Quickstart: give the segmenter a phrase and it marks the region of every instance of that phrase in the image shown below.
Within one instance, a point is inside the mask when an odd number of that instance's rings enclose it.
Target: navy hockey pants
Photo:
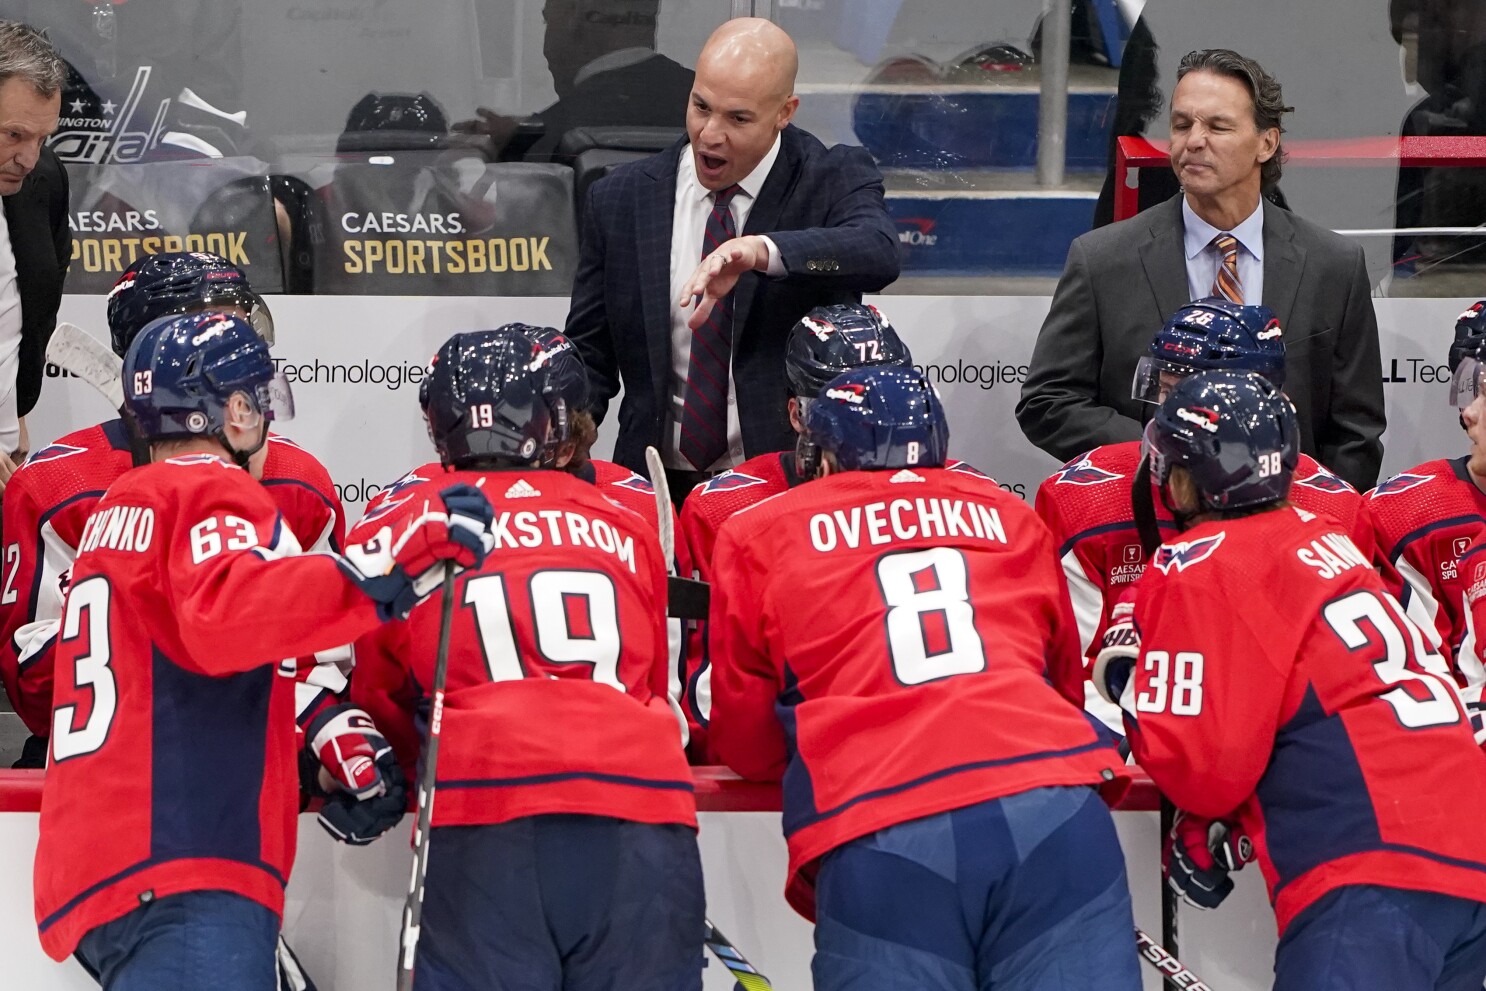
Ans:
[[[107,991],[277,991],[278,975],[276,952],[281,921],[273,911],[240,895],[219,891],[193,891],[161,898],[89,931],[81,941],[75,955]]]
[[[900,824],[847,843],[822,859],[817,882],[816,952],[812,966],[816,991],[894,991],[908,987],[930,991],[1137,991],[1141,988],[1124,860],[1109,810],[1093,790],[1082,786],[1037,789]]]
[[[701,866],[695,831],[685,826],[644,824],[586,815],[543,815],[496,825],[439,827],[432,830],[422,930],[415,958],[415,983],[418,991],[700,991],[705,914]]]
[[[1436,893],[1360,885],[1333,890],[1303,910],[1290,924],[1277,946],[1275,991],[1480,991],[1486,976],[1486,904]]]

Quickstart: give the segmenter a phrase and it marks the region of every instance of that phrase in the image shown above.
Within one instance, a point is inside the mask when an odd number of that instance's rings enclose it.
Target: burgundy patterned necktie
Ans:
[[[705,323],[693,333],[681,421],[680,452],[697,470],[706,470],[721,457],[727,447],[727,403],[733,333],[733,296],[731,292],[715,303]],[[703,259],[735,235],[736,226],[729,204],[741,188],[736,184],[715,192],[713,206],[706,222],[702,252]]]
[[[1211,243],[1221,255],[1221,262],[1209,295],[1222,297],[1235,304],[1242,305],[1244,301],[1242,285],[1238,277],[1237,258],[1239,243],[1231,233],[1224,232],[1216,236]]]

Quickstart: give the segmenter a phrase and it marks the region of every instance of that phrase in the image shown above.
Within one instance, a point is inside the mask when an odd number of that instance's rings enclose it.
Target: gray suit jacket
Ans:
[[[1179,195],[1124,221],[1086,233],[1075,240],[1036,343],[1016,414],[1025,435],[1038,447],[1065,462],[1098,445],[1137,439],[1152,407],[1130,398],[1134,366],[1166,319],[1189,299]],[[1284,327],[1287,361],[1285,390],[1299,413],[1302,449],[1362,490],[1375,484],[1382,457],[1381,435],[1385,426],[1379,342],[1363,254],[1360,246],[1265,201],[1264,206],[1264,302]]]

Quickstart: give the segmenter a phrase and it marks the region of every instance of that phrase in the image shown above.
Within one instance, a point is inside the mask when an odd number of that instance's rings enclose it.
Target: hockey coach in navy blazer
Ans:
[[[645,474],[644,449],[653,444],[663,453],[675,491],[757,454],[793,447],[784,365],[785,340],[792,325],[816,305],[855,301],[892,283],[899,273],[898,239],[885,207],[881,175],[863,148],[825,145],[789,122],[798,100],[793,93],[796,58],[792,41],[765,19],[741,18],[724,23],[702,49],[688,112],[688,136],[657,155],[622,166],[590,187],[583,214],[580,256],[565,333],[576,344],[590,371],[592,412],[600,420],[623,385],[614,460]]]

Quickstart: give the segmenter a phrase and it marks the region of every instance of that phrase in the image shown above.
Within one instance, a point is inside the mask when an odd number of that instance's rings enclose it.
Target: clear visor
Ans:
[[[1468,406],[1478,397],[1486,392],[1486,365],[1473,357],[1466,357],[1461,360],[1452,377],[1449,395],[1449,404],[1456,409],[1463,409]]]
[[[290,384],[283,372],[276,372],[269,382],[259,386],[257,390],[257,398],[260,409],[268,420],[281,423],[293,419],[295,414],[295,404]]]
[[[245,288],[236,287],[217,294],[210,295],[188,312],[199,312],[205,310],[226,312],[246,320],[258,335],[271,348],[275,343],[275,326],[271,312],[261,297]]]
[[[1139,360],[1133,378],[1131,395],[1133,399],[1147,403],[1158,404],[1163,401],[1171,388],[1188,376],[1194,373],[1195,369],[1179,365],[1144,354]]]

